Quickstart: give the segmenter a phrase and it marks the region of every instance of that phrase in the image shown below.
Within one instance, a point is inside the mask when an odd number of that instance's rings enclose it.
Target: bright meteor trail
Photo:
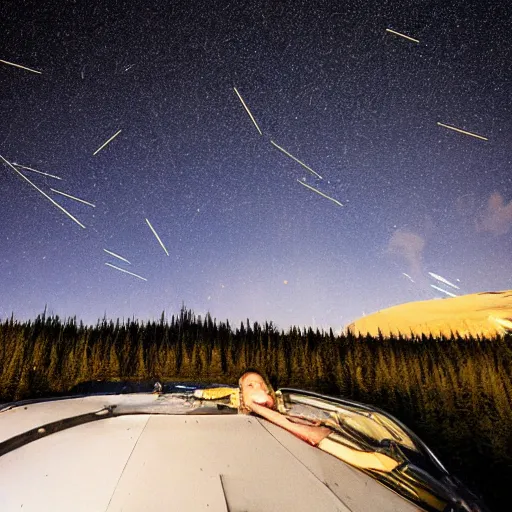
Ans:
[[[451,297],[456,297],[458,296],[441,288],[435,285],[433,285],[431,284],[430,286],[435,289],[442,292]]]
[[[5,64],[9,65],[22,69],[38,74],[42,74],[42,72],[29,68],[24,66],[7,61],[0,59],[0,62]]]
[[[68,194],[57,190],[52,188],[50,190],[54,192],[55,193],[59,194],[74,200],[81,203],[85,204],[94,208],[95,208],[95,205],[89,202],[84,200]]]
[[[419,43],[419,40],[413,38],[388,28],[387,27],[386,31],[393,34],[401,37],[416,43]]]
[[[304,163],[292,155],[287,151],[283,148],[281,147],[271,140],[271,144],[286,155],[298,163],[313,174],[315,176],[320,179],[324,179],[320,175]]]
[[[109,263],[106,263],[104,264],[119,271],[133,276],[144,281],[147,281],[147,279],[139,275],[126,270]]]
[[[437,125],[457,132],[483,140],[488,141],[488,138],[479,135],[471,132],[467,131],[448,125],[438,122],[437,121]]]
[[[236,88],[234,86],[234,90],[245,109],[253,123],[261,136],[262,132],[259,127],[257,123],[249,109],[241,96]]]
[[[167,255],[168,257],[169,255],[169,254],[166,248],[161,240],[159,236],[156,232],[148,219],[147,218],[145,219],[148,225],[155,236],[163,249]]]
[[[106,249],[103,249],[106,253],[111,255],[129,264],[131,264],[132,263],[123,257],[113,252]]]
[[[328,196],[317,189],[305,183],[300,180],[297,180],[297,182],[309,189],[315,192],[325,198],[331,201],[340,206],[343,206],[343,204],[335,199],[329,196]]]
[[[117,132],[110,138],[97,149],[93,154],[93,156],[95,155],[101,150],[108,144],[116,137],[120,134],[122,130],[120,130]]]
[[[45,197],[53,204],[62,211],[70,218],[81,227],[85,230],[85,226],[66,210],[43,191],[40,189],[25,176],[1,155],[0,154],[0,158],[18,174],[38,191]]]
[[[13,163],[13,165],[19,168],[33,172],[49,177],[59,180],[61,180],[63,179],[59,177],[51,174],[36,170],[32,168],[15,163]]]
[[[432,272],[428,272],[430,276],[439,281],[452,287],[456,289],[460,289],[458,286],[452,283],[448,280],[441,276]]]

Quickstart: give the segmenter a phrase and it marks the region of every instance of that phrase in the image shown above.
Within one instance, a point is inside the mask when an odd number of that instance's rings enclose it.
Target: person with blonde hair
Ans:
[[[238,388],[232,387],[226,387],[197,390],[193,393],[196,398],[211,399],[229,398],[230,406],[238,409],[239,414],[255,414],[284,429],[310,444],[354,466],[364,469],[389,472],[396,468],[400,463],[383,453],[362,451],[344,442],[344,438],[319,420],[306,419],[281,412],[280,409],[285,410],[284,406],[279,407],[280,394],[275,392],[265,374],[254,368],[244,370],[238,381]]]
[[[239,380],[240,400],[239,413],[246,414],[254,413],[283,428],[312,445],[316,446],[332,432],[329,428],[301,420],[299,423],[297,418],[289,417],[278,411],[276,395],[268,381],[260,372],[253,370],[248,370],[242,374]]]
[[[423,469],[408,460],[402,451],[419,453],[413,441],[400,425],[391,421],[384,415],[378,412],[362,414],[356,411],[318,407],[310,403],[290,400],[289,390],[275,391],[265,374],[256,369],[250,368],[242,373],[238,381],[238,387],[228,387],[197,390],[195,397],[206,399],[229,398],[230,406],[237,409],[239,414],[253,414],[286,430],[307,443],[318,448],[342,461],[371,474],[375,478],[400,494],[416,503],[423,505],[427,504],[431,509],[441,511],[447,510],[446,505],[453,502],[454,493],[440,481],[438,482]],[[390,435],[399,442],[400,449],[388,449],[386,442]]]

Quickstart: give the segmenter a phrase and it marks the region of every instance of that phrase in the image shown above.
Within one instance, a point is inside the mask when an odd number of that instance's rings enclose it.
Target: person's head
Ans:
[[[276,398],[275,393],[267,378],[260,372],[254,369],[248,369],[240,376],[239,381],[240,399],[239,412],[245,414],[250,414],[250,404],[253,402],[271,409],[276,409]]]

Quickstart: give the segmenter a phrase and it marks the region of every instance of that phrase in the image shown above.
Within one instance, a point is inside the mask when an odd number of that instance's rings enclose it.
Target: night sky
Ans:
[[[182,303],[196,312],[232,322],[272,320],[281,328],[298,325],[338,329],[362,315],[403,302],[449,296],[431,285],[459,294],[512,288],[512,59],[510,2],[385,1],[227,0],[25,2],[3,1],[0,59],[36,70],[42,75],[0,62],[0,154],[8,161],[63,178],[57,179],[18,168],[24,175],[86,227],[82,228],[2,161],[0,168],[0,318],[30,319],[44,311],[93,323],[103,317],[147,320],[178,312]],[[320,179],[272,145],[272,140],[324,178]],[[442,127],[439,122],[488,138],[483,140]],[[234,90],[238,90],[261,130],[260,135]],[[95,208],[51,191],[52,188],[95,204]],[[169,253],[168,257],[145,220],[149,220]],[[105,265],[109,263],[148,279],[143,280]],[[452,282],[459,290],[431,277],[430,271]],[[299,181],[342,203],[343,207],[302,185]],[[120,130],[119,134],[97,154],[93,152]],[[130,261],[131,265],[105,252],[104,248]],[[385,31],[391,29],[420,42]]]

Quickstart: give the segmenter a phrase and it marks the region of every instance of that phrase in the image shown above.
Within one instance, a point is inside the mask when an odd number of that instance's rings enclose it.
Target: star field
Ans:
[[[283,330],[294,324],[337,329],[358,317],[398,303],[447,296],[430,285],[444,287],[429,271],[459,285],[458,294],[512,288],[511,78],[508,3],[383,2],[273,1],[153,1],[147,2],[5,2],[1,59],[40,71],[41,75],[0,62],[0,153],[7,161],[59,176],[60,180],[18,168],[25,176],[86,226],[84,230],[4,163],[0,169],[0,317],[33,318],[45,308],[62,317],[75,316],[91,324],[101,317],[150,319],[176,312],[183,302],[196,312],[235,322],[273,320]],[[271,144],[271,140],[319,174],[322,180]],[[437,125],[441,123],[484,136],[484,141]],[[95,204],[95,208],[53,192],[52,188]],[[261,131],[261,136],[233,88],[239,92]],[[300,184],[297,180],[342,203],[343,207]],[[147,282],[104,264],[112,264],[143,277]],[[94,156],[94,151],[120,130],[122,131]],[[145,219],[149,221],[170,255],[165,252]],[[415,39],[417,43],[391,33],[388,28]],[[104,248],[125,258],[131,265],[105,252]]]

